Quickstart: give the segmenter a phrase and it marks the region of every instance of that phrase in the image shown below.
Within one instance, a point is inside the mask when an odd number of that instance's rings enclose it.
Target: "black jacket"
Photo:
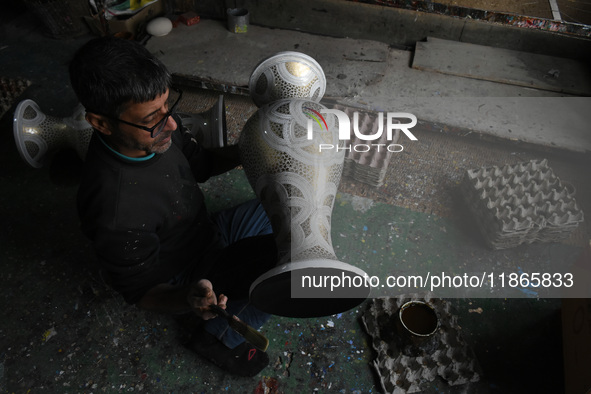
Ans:
[[[167,282],[178,273],[191,266],[204,273],[208,271],[211,264],[204,258],[216,243],[216,231],[209,218],[204,203],[204,197],[197,183],[208,179],[212,169],[208,151],[191,141],[178,130],[173,133],[173,144],[166,152],[140,162],[125,160],[109,150],[96,134],[92,137],[85,164],[85,172],[78,194],[78,209],[83,233],[91,239],[103,269],[108,273],[114,289],[121,293],[127,302],[135,303],[154,285]]]

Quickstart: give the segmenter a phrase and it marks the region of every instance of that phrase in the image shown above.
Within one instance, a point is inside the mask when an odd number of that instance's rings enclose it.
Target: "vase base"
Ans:
[[[328,316],[347,311],[357,306],[367,299],[371,289],[366,280],[367,276],[361,269],[339,261],[323,259],[316,259],[289,263],[281,265],[260,276],[252,285],[250,289],[250,300],[253,305],[262,311],[275,315],[302,318]]]

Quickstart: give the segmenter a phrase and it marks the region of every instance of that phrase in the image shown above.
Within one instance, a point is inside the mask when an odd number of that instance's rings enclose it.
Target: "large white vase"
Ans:
[[[368,286],[360,286],[365,275],[363,270],[338,260],[333,249],[331,235],[331,215],[342,172],[345,152],[341,149],[320,149],[320,144],[342,146],[338,139],[337,120],[333,114],[323,115],[323,119],[318,117],[324,106],[314,101],[301,99],[282,99],[263,106],[248,120],[241,134],[239,143],[242,161],[246,175],[257,196],[261,201],[272,223],[279,252],[279,263],[275,268],[260,276],[252,285],[250,291],[251,302],[261,310],[274,314],[292,317],[325,316],[345,311],[356,306],[369,295]],[[350,286],[334,288],[337,281],[344,284],[349,279]],[[310,140],[308,131],[310,125],[312,133]]]
[[[303,53],[290,51],[276,53],[259,63],[252,73],[249,82],[250,96],[258,107],[283,98],[306,98],[313,101],[320,101],[326,91],[326,77],[320,64],[313,58]]]

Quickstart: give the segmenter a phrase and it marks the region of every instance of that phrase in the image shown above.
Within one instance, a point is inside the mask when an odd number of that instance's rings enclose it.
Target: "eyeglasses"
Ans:
[[[182,97],[182,91],[179,89],[174,89],[169,91],[169,95],[166,104],[167,108],[170,108],[163,118],[154,125],[155,126],[149,127],[139,125],[117,118],[106,116],[109,118],[128,125],[150,132],[151,138],[154,138],[160,134],[165,127],[168,121],[169,117],[176,113],[176,108],[178,104]]]

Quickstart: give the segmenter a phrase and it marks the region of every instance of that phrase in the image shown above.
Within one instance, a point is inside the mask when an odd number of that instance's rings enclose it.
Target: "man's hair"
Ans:
[[[77,51],[69,67],[70,78],[72,86],[79,100],[88,112],[109,116],[119,117],[126,108],[127,104],[148,102],[165,93],[171,84],[171,76],[164,64],[160,61],[141,45],[135,42],[111,37],[105,37],[91,40]]]

